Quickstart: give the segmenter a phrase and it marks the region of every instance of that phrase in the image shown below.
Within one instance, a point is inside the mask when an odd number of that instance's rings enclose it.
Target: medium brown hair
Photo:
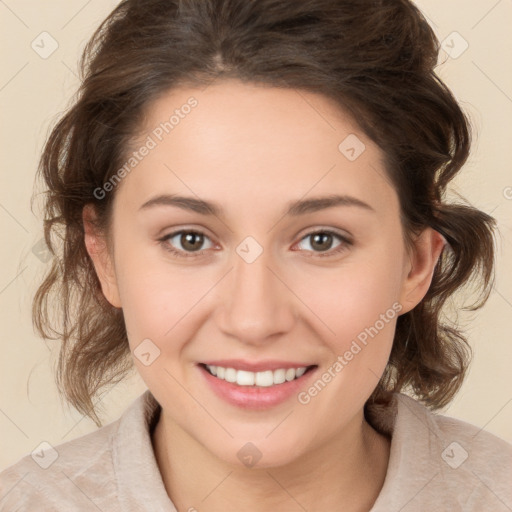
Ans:
[[[98,227],[109,237],[114,191],[101,200],[95,197],[94,190],[104,185],[124,163],[150,102],[173,88],[184,85],[201,86],[226,78],[318,93],[334,100],[384,152],[386,171],[399,197],[405,244],[411,248],[415,235],[428,226],[442,234],[448,242],[437,263],[429,290],[417,307],[399,317],[388,366],[369,400],[386,402],[392,392],[409,389],[432,410],[446,405],[460,388],[470,360],[471,350],[461,329],[443,316],[443,306],[453,293],[470,282],[478,286],[480,300],[465,309],[476,310],[486,302],[494,281],[494,218],[464,202],[446,203],[445,188],[467,160],[471,144],[469,121],[448,88],[435,73],[440,43],[420,11],[409,0],[123,0],[96,31],[85,48],[80,63],[81,85],[73,104],[54,127],[43,150],[38,171],[46,185],[44,235],[54,259],[33,300],[33,322],[42,338],[61,340],[56,380],[61,396],[101,427],[92,399],[101,390],[121,380],[133,367],[122,311],[107,302],[84,243],[83,206],[92,202],[98,215]],[[48,304],[58,306],[57,321],[52,321]],[[52,232],[61,236],[60,247],[51,238]]]

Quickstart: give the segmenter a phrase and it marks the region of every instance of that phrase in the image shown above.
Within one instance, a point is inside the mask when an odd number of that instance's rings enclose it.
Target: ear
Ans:
[[[94,224],[96,217],[96,213],[93,204],[88,204],[83,207],[82,216],[84,226],[85,236],[84,240],[87,251],[93,262],[95,270],[101,284],[102,291],[107,300],[116,308],[121,308],[121,304],[112,257],[109,252],[105,237],[103,234],[98,231]]]
[[[446,241],[440,233],[429,227],[418,236],[414,242],[414,247],[408,257],[408,264],[405,270],[407,273],[403,282],[401,291],[400,302],[403,307],[401,314],[405,313],[413,309],[423,298],[426,294],[430,286],[432,279],[435,266],[444,248]]]

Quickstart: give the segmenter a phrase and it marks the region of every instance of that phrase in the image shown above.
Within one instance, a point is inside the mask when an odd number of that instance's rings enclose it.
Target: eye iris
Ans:
[[[181,237],[180,242],[185,250],[196,251],[202,246],[203,240],[203,235],[196,233],[187,232],[182,234]],[[199,239],[199,244],[198,242]],[[194,243],[195,240],[195,245]]]
[[[327,233],[317,233],[313,235],[312,236],[312,241],[313,239],[311,246],[314,248],[321,250],[327,250],[331,248],[332,244],[332,235],[331,235]],[[326,239],[331,243],[328,243],[326,248],[325,243]],[[316,245],[319,244],[319,246]]]

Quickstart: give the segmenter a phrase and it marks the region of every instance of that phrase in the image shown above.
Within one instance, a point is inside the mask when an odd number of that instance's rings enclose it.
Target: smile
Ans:
[[[203,366],[210,374],[218,379],[241,386],[269,387],[298,379],[304,375],[308,371],[314,368],[315,365],[306,367],[290,368],[283,368],[272,370],[254,372],[243,370],[238,370],[228,367],[209,365],[204,364]]]

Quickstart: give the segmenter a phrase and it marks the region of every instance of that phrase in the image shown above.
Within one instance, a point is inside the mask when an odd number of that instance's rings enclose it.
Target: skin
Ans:
[[[173,89],[152,103],[146,114],[141,140],[193,95],[199,104],[116,186],[113,215],[113,254],[107,250],[103,236],[92,229],[93,209],[84,207],[85,242],[108,301],[123,311],[132,352],[147,337],[160,349],[160,355],[147,367],[134,357],[137,370],[163,409],[152,438],[155,454],[167,492],[179,510],[213,511],[324,510],[369,511],[383,486],[391,443],[364,420],[363,406],[377,384],[389,358],[397,315],[305,406],[294,398],[264,411],[245,410],[222,401],[208,388],[196,363],[207,360],[230,358],[306,361],[318,365],[317,376],[326,371],[365,328],[373,325],[395,302],[401,305],[400,315],[414,308],[428,291],[434,268],[445,243],[441,235],[430,228],[424,229],[410,252],[404,245],[397,194],[385,174],[381,151],[358,127],[352,119],[328,99],[312,93],[246,84],[233,80],[214,83],[203,90],[189,88]],[[288,201],[333,194],[350,194],[369,204],[376,211],[350,206],[339,206],[297,217],[282,216]],[[223,204],[225,217],[207,216],[166,205],[139,211],[142,203],[163,192],[190,196]],[[157,239],[183,227],[204,232],[203,256],[187,259],[171,255]],[[310,234],[324,228],[352,237],[353,243],[331,257],[322,257]],[[349,161],[337,146],[350,134],[356,134],[367,148],[355,161]],[[238,255],[236,248],[249,235],[262,247],[263,253],[250,264]],[[236,454],[249,441],[263,454],[256,467],[245,467]],[[166,243],[187,254],[178,235]],[[343,242],[334,237],[332,241],[331,255]]]

